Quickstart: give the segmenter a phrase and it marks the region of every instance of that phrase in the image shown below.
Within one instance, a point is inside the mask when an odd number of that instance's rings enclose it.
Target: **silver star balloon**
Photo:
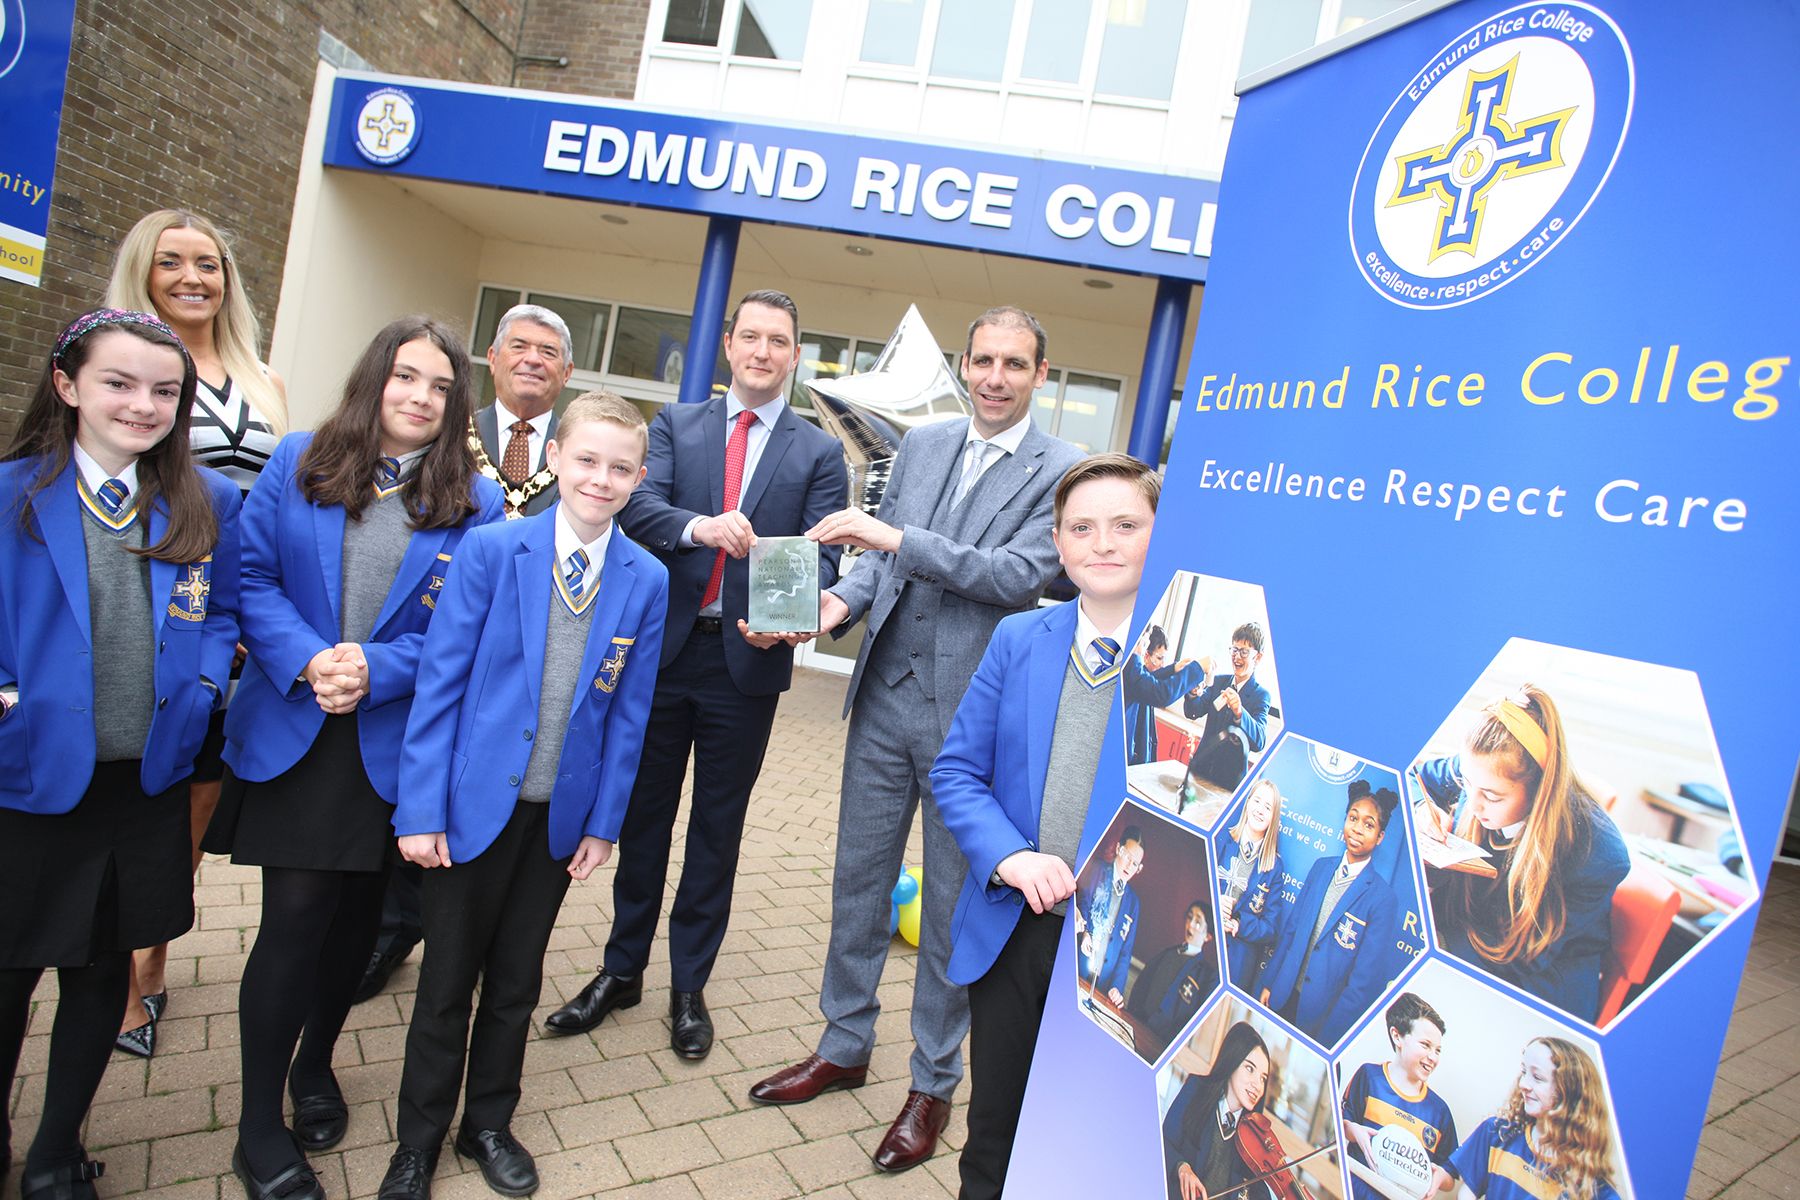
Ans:
[[[947,365],[943,353],[915,306],[910,306],[870,369],[850,376],[807,380],[821,425],[843,443],[851,475],[852,498],[871,515],[877,512],[902,436],[914,427],[968,415],[969,407],[963,387]]]

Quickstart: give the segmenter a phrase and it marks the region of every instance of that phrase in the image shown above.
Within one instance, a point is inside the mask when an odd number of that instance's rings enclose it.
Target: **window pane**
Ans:
[[[859,340],[856,345],[853,367],[854,373],[861,373],[871,369],[878,358],[883,347],[882,343]]]
[[[1172,442],[1182,402],[1182,392],[1178,389],[1173,392],[1162,439],[1159,466],[1166,467],[1171,453]]]
[[[744,56],[795,61],[803,58],[812,0],[744,0],[736,38],[735,53]]]
[[[727,0],[669,0],[662,41],[669,42],[713,46],[718,44],[722,12]]]
[[[472,355],[478,359],[484,359],[487,351],[491,345],[501,316],[508,309],[520,302],[520,293],[516,291],[483,287],[480,292],[478,308],[469,348]]]
[[[1110,0],[1096,86],[1096,93],[1160,101],[1170,99],[1174,72],[1184,24],[1185,8],[1184,0]]]
[[[916,63],[925,0],[870,0],[860,56],[863,62],[910,66]]]
[[[1079,82],[1091,10],[1088,0],[1035,0],[1032,8],[1021,70],[1022,77],[1031,79],[1071,83]]]
[[[813,406],[812,393],[804,386],[807,380],[821,377],[834,378],[848,373],[851,359],[849,339],[802,331],[800,336],[799,359],[788,402],[800,411],[810,411]]]
[[[618,311],[612,356],[607,368],[608,373],[678,385],[688,369],[686,346],[691,324],[691,316],[622,307]],[[722,392],[729,382],[729,370],[721,346],[716,355],[713,371],[714,390]]]
[[[1340,35],[1377,18],[1402,6],[1408,0],[1343,0],[1336,29],[1331,32],[1333,36]]]
[[[932,56],[931,74],[955,78],[994,82],[1001,79],[1012,23],[1014,0],[943,0]]]
[[[1034,427],[1047,434],[1055,434],[1057,400],[1062,386],[1063,373],[1052,368],[1047,375],[1044,385],[1035,391],[1031,410]]]
[[[604,304],[545,294],[531,293],[531,302],[547,308],[561,316],[570,328],[573,366],[578,370],[599,370],[611,306]]]
[[[1074,444],[1089,453],[1109,450],[1120,397],[1120,383],[1115,380],[1068,372],[1061,406],[1061,419],[1056,432],[1059,437]]]
[[[1239,75],[1245,75],[1282,60],[1315,45],[1322,0],[1252,0]]]

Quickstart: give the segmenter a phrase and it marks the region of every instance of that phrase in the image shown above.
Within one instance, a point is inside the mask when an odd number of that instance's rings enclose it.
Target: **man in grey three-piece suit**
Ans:
[[[866,613],[868,626],[845,701],[850,723],[844,757],[830,943],[820,1002],[827,1024],[816,1054],[754,1086],[751,1099],[768,1104],[801,1103],[831,1088],[861,1086],[875,1041],[877,993],[890,939],[889,906],[914,812],[924,802],[923,911],[911,1022],[915,1043],[908,1100],[872,1157],[881,1170],[900,1171],[931,1157],[962,1073],[961,1045],[969,1023],[966,994],[946,979],[950,919],[967,867],[931,796],[928,773],[995,626],[1004,616],[1032,607],[1058,568],[1051,536],[1054,487],[1082,452],[1035,429],[1029,415],[1034,391],[1046,380],[1045,334],[1035,318],[1017,308],[996,308],[975,319],[961,364],[974,415],[917,428],[902,443],[877,517],[849,507],[808,531],[820,543],[862,546],[854,567],[822,596],[821,628],[840,632]]]

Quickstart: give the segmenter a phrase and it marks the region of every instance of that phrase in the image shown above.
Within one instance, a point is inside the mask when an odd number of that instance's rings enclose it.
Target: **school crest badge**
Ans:
[[[594,687],[603,693],[612,693],[616,688],[626,664],[628,651],[636,639],[614,637],[608,655],[603,659],[600,670],[594,681]]]
[[[171,599],[167,609],[168,615],[192,623],[203,623],[206,617],[210,587],[212,555],[208,554],[198,562],[187,564],[180,579],[171,587]]]
[[[1335,929],[1333,936],[1336,943],[1343,949],[1353,951],[1358,948],[1360,934],[1366,922],[1352,914],[1346,913]]]

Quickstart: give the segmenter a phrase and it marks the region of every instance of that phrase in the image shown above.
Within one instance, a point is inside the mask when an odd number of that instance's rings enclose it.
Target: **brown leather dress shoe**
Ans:
[[[815,1054],[768,1077],[752,1087],[749,1094],[752,1101],[766,1105],[786,1105],[806,1102],[829,1090],[860,1088],[866,1081],[867,1066],[840,1067]]]
[[[872,1157],[877,1170],[892,1173],[906,1170],[928,1160],[935,1151],[938,1138],[948,1124],[951,1108],[950,1102],[918,1091],[910,1091],[901,1112],[890,1127]]]

